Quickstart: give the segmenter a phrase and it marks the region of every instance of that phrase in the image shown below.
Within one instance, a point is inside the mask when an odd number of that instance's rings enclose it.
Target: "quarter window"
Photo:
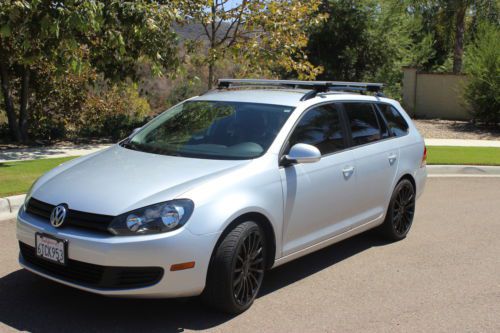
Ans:
[[[406,135],[408,132],[408,125],[404,119],[398,111],[392,106],[388,104],[377,104],[380,109],[387,122],[389,129],[394,136],[398,137]]]
[[[332,153],[346,148],[343,133],[338,106],[334,104],[329,104],[316,107],[308,111],[301,119],[291,136],[289,147],[293,146],[294,144],[301,143],[311,144],[319,149],[322,155]]]
[[[352,139],[355,146],[373,142],[388,137],[388,132],[386,127],[381,118],[377,113],[372,104],[368,103],[345,103],[344,106],[347,116],[349,126],[351,130]]]

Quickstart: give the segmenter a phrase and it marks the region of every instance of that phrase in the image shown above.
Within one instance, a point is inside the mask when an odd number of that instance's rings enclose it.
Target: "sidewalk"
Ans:
[[[67,144],[69,145],[64,145],[41,147],[35,147],[16,149],[6,149],[0,150],[0,163],[7,162],[12,162],[30,160],[51,158],[55,158],[86,155],[111,146],[111,144]]]
[[[425,144],[428,146],[451,146],[474,147],[500,147],[500,141],[490,140],[476,140],[454,139],[431,139],[425,138]]]

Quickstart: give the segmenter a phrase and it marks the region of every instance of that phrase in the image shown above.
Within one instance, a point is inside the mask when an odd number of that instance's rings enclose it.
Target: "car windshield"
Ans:
[[[250,159],[258,157],[264,154],[274,140],[280,129],[293,111],[294,107],[253,103],[206,101],[188,101],[177,106],[160,115],[151,122],[130,139],[125,140],[121,145],[127,148],[147,152],[159,154],[200,158],[221,159]]]

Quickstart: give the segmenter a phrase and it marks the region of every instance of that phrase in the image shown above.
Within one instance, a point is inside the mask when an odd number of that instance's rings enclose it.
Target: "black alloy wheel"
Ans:
[[[252,220],[236,225],[224,235],[214,253],[209,268],[206,286],[202,296],[203,300],[210,306],[231,314],[238,314],[249,308],[253,303],[261,287],[266,267],[266,239],[262,228]]]
[[[392,240],[399,240],[405,238],[411,227],[415,211],[415,190],[413,184],[407,179],[403,179],[397,185],[393,193],[382,229],[386,237]]]
[[[233,272],[233,295],[237,303],[243,306],[245,306],[256,297],[257,292],[260,288],[264,274],[263,240],[258,230],[254,230],[245,237],[239,248]]]

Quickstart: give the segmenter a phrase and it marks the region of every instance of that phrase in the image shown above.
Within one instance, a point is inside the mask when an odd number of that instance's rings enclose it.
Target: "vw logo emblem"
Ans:
[[[52,210],[52,212],[50,216],[50,222],[52,226],[57,228],[62,226],[65,220],[67,214],[67,210],[66,205],[62,204],[57,206]]]

